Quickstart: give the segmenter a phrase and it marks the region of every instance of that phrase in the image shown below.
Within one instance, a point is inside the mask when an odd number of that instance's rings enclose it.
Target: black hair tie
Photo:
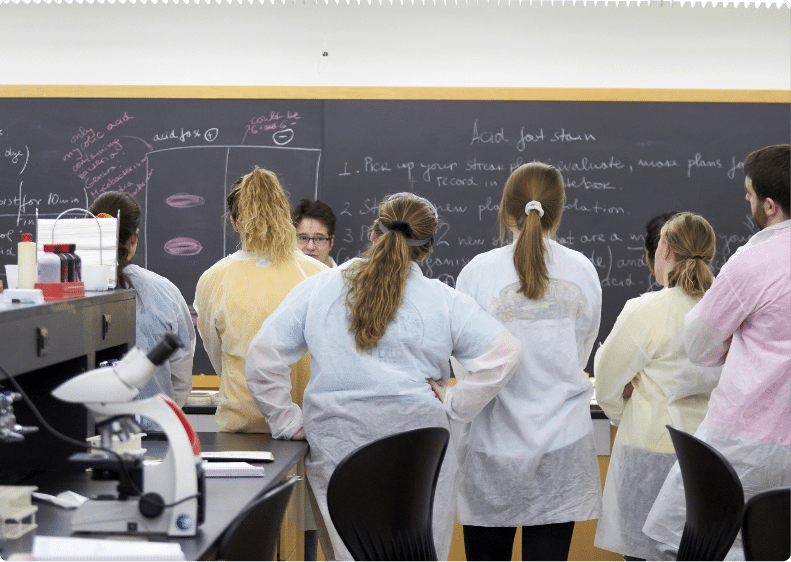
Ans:
[[[403,234],[408,245],[412,247],[416,247],[424,245],[428,243],[433,243],[433,236],[429,239],[419,240],[413,239],[414,234],[409,224],[404,221],[392,221],[386,226],[379,221],[379,226],[383,233],[391,231],[399,232]]]
[[[409,238],[413,237],[413,232],[408,222],[402,221],[393,221],[387,226],[388,230],[404,233],[405,237]]]
[[[694,255],[696,256],[692,256],[692,259],[700,259],[705,261],[705,259],[704,257],[699,255]]]

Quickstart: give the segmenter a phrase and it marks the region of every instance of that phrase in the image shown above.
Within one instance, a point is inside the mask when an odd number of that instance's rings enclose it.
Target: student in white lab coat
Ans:
[[[337,464],[352,451],[381,437],[421,427],[449,427],[449,420],[463,422],[473,418],[510,378],[520,358],[520,343],[470,298],[438,281],[425,278],[417,263],[430,254],[439,222],[433,204],[412,194],[396,194],[382,204],[372,230],[372,244],[363,259],[356,259],[310,278],[295,287],[262,326],[247,352],[247,383],[275,438],[307,438],[310,448],[305,468],[331,537],[334,553],[324,552],[328,559],[352,559],[328,517],[326,487]],[[452,535],[455,504],[457,463],[454,453],[445,454],[434,502],[433,532],[439,559],[447,559]],[[304,412],[291,400],[288,366],[308,350],[311,355],[311,378],[304,395]],[[452,387],[444,386],[450,375],[449,357],[454,356],[471,373]]]
[[[566,196],[562,176],[556,168],[540,163],[528,163],[513,171],[505,186],[498,214],[502,241],[509,233],[516,242],[477,256],[460,272],[456,288],[469,294],[522,342],[523,358],[512,379],[472,422],[462,427],[459,448],[461,482],[457,520],[463,525],[467,560],[510,560],[517,525],[522,527],[522,560],[567,560],[575,521],[598,518],[601,504],[601,487],[589,406],[594,387],[584,371],[599,328],[601,308],[601,286],[593,265],[581,253],[565,248],[551,238],[559,227]]]
[[[716,240],[713,229],[702,216],[681,212],[664,224],[654,260],[654,273],[663,290],[648,293],[628,301],[607,338],[595,354],[596,399],[609,419],[620,421],[611,456],[603,496],[603,512],[598,522],[595,540],[596,547],[624,554],[625,560],[654,560],[662,557],[664,548],[642,532],[646,518],[667,475],[677,458],[666,424],[690,433],[695,432],[706,414],[711,392],[718,383],[721,367],[695,366],[687,357],[681,335],[685,316],[700,300],[714,280],[708,265],[714,257]],[[623,393],[625,384],[631,392]]]

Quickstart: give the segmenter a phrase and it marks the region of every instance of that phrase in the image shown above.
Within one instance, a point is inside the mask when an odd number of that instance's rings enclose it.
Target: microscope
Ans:
[[[162,394],[143,400],[135,400],[139,390],[182,343],[174,334],[169,334],[148,354],[135,347],[113,366],[101,367],[73,377],[53,390],[52,395],[65,402],[82,403],[93,414],[101,440],[101,449],[111,450],[113,435],[124,441],[140,430],[134,416],[143,416],[157,423],[163,430],[167,439],[167,450],[162,462],[144,461],[142,454],[114,454],[109,451],[97,453],[76,453],[69,458],[70,462],[90,470],[95,480],[118,480],[117,494],[106,494],[91,498],[78,507],[71,521],[73,531],[136,534],[163,534],[174,537],[195,536],[199,525],[203,524],[205,513],[205,485],[199,439],[186,416],[172,400]]]
[[[38,427],[34,426],[22,426],[16,423],[16,418],[13,407],[13,403],[21,399],[22,395],[18,393],[7,391],[0,391],[0,443],[17,443],[23,441],[26,434],[32,433],[38,431]]]

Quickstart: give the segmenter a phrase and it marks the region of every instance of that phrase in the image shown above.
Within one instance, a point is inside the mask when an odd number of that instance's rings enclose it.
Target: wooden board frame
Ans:
[[[404,87],[284,86],[177,86],[119,85],[8,85],[0,88],[0,97],[11,98],[160,98],[219,99],[341,99],[466,100],[647,102],[775,103],[791,103],[791,90],[727,90],[705,89],[571,88],[500,88]]]

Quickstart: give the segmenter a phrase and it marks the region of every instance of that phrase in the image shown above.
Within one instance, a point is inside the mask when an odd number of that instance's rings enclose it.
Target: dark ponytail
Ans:
[[[104,192],[96,198],[88,210],[94,215],[104,213],[113,217],[118,217],[120,212],[117,255],[116,288],[134,288],[131,281],[124,271],[125,267],[130,263],[130,256],[126,246],[133,235],[137,234],[141,220],[142,210],[139,204],[132,196],[125,192]]]

